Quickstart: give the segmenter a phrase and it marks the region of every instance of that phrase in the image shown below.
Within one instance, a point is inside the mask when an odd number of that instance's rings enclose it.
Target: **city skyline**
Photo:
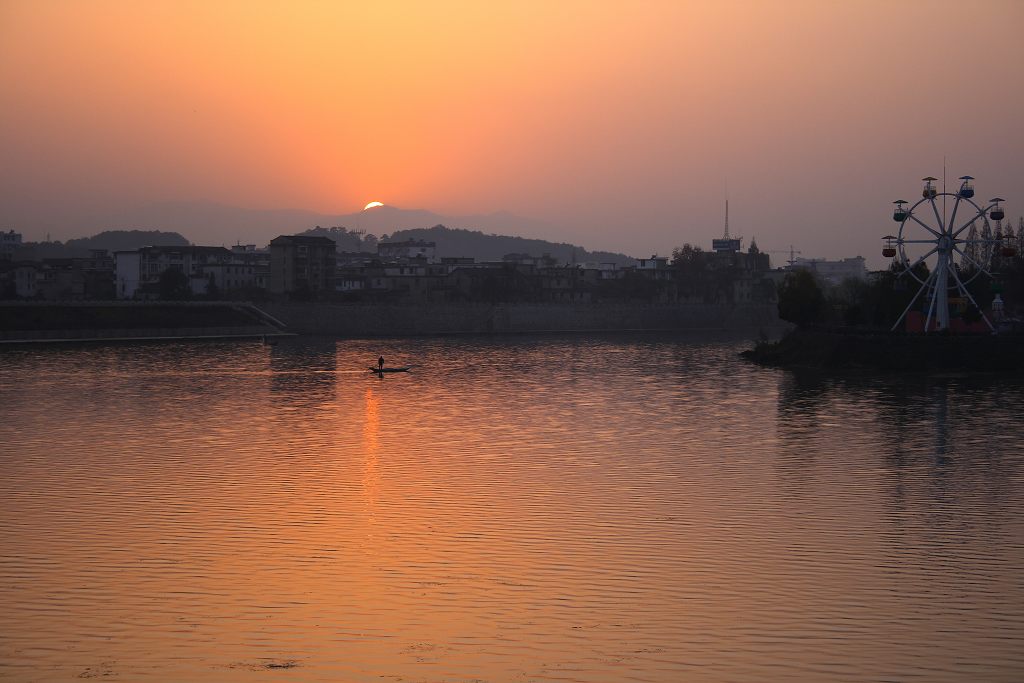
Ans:
[[[472,3],[349,5],[302,5],[292,12],[271,4],[107,3],[71,4],[7,3],[0,10],[0,80],[6,85],[0,139],[0,224],[32,239],[81,237],[106,228],[167,229],[165,225],[110,224],[110,216],[163,203],[209,202],[258,210],[297,209],[340,217],[373,202],[453,216],[510,212],[531,221],[519,235],[638,255],[667,254],[685,242],[706,246],[721,233],[724,199],[730,198],[732,232],[771,250],[797,246],[806,255],[834,258],[859,254],[880,268],[880,237],[890,231],[889,202],[914,192],[923,175],[975,175],[981,195],[1006,197],[1009,220],[1024,215],[1024,147],[1013,121],[1024,100],[1015,66],[1024,60],[1024,48],[1016,38],[1024,13],[1019,3],[993,1],[964,7],[957,3],[858,3],[841,6],[810,2],[654,3],[635,8],[613,3],[477,6]],[[234,243],[239,236],[178,225],[195,243]]]

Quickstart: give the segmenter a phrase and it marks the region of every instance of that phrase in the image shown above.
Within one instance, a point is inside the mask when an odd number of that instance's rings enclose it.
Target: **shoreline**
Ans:
[[[115,342],[117,343],[132,342],[195,341],[236,340],[270,338],[284,338],[300,336],[293,333],[282,332],[268,333],[247,332],[247,333],[156,335],[121,336],[89,336],[77,337],[73,336],[46,338],[0,339],[0,346],[43,345]]]
[[[675,303],[669,304],[513,303],[356,304],[275,302],[260,307],[267,313],[283,323],[288,330],[303,334],[327,335],[343,338],[401,337],[483,334],[574,333],[599,332],[671,332],[702,329],[729,330],[786,328],[788,324],[779,320],[775,304],[715,304]]]
[[[766,328],[762,326],[753,325],[746,327],[706,327],[650,329],[636,329],[622,328],[575,330],[567,329],[555,329],[502,332],[479,332],[475,331],[353,336],[316,333],[273,332],[269,333],[177,334],[127,336],[112,336],[0,339],[0,347],[38,346],[111,343],[201,341],[239,341],[259,339],[307,339],[326,338],[342,341],[362,340],[366,339],[383,340],[466,338],[510,339],[537,336],[593,337],[622,335],[655,337],[697,335],[727,335],[737,340],[750,339],[765,334],[774,339],[778,339],[786,332],[786,328]]]
[[[796,328],[777,341],[769,342],[763,341],[740,353],[741,357],[760,366],[793,370],[814,370],[830,372],[927,373],[993,372],[1017,376],[1024,371],[1019,361],[1024,349],[1024,334],[985,335],[913,334],[857,331],[839,331],[810,328]]]
[[[769,332],[775,337],[788,327],[771,304],[584,304],[580,303],[512,304],[449,303],[439,304],[363,304],[276,302],[257,305],[244,302],[7,302],[0,302],[0,344],[63,343],[112,341],[252,338],[293,335],[329,336],[341,339],[467,336],[516,336],[534,334],[667,334],[685,332]]]
[[[235,338],[254,338],[290,334],[282,323],[249,303],[234,302],[0,302],[0,344],[65,343],[112,341]]]

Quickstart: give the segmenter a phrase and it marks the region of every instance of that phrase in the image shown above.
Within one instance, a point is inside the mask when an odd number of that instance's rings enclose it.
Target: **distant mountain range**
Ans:
[[[550,255],[562,263],[600,262],[628,265],[635,260],[623,254],[599,251],[592,252],[578,246],[566,243],[555,243],[544,240],[491,234],[439,225],[430,228],[400,230],[388,235],[383,235],[380,241],[400,242],[408,240],[420,240],[436,243],[436,256],[468,256],[480,261],[500,261],[505,256],[511,254],[525,254],[533,256]],[[344,228],[320,228],[305,231],[300,234],[326,237],[335,241],[339,251],[375,251],[378,240],[358,232],[349,231]]]
[[[66,242],[26,242],[15,253],[15,259],[36,260],[46,258],[58,258],[89,257],[91,250],[105,250],[111,252],[122,250],[133,250],[149,245],[178,246],[188,245],[189,241],[177,232],[146,231],[140,230],[111,230],[102,232],[91,237],[71,239]]]
[[[557,229],[545,223],[506,212],[464,216],[447,216],[423,210],[400,209],[386,205],[350,214],[334,215],[294,209],[248,209],[216,203],[176,201],[145,204],[127,208],[114,214],[79,218],[71,228],[79,234],[91,234],[100,230],[151,230],[174,231],[184,234],[197,244],[215,245],[243,243],[265,245],[277,235],[298,233],[316,226],[329,227],[337,226],[378,236],[406,229],[428,228],[440,224],[455,228],[466,228],[490,233],[542,235],[557,234]]]
[[[535,256],[548,254],[563,262],[602,261],[625,265],[634,262],[633,258],[623,254],[599,251],[591,252],[579,246],[566,243],[556,243],[541,239],[515,236],[515,233],[527,232],[541,234],[555,232],[552,227],[539,221],[523,218],[507,212],[466,216],[443,216],[426,210],[407,210],[385,205],[360,212],[341,216],[331,225],[340,228],[328,234],[321,225],[320,229],[307,230],[304,234],[324,234],[339,243],[339,250],[351,251],[375,249],[377,239],[384,241],[424,240],[436,243],[438,256],[470,256],[480,261],[495,261],[510,253],[523,253]]]
[[[470,256],[479,260],[499,260],[507,253],[526,253],[537,256],[547,253],[563,262],[599,261],[626,264],[634,260],[627,255],[607,252],[591,252],[575,245],[515,236],[522,233],[539,235],[556,233],[554,226],[506,212],[464,216],[446,216],[423,210],[400,209],[386,205],[355,213],[335,216],[300,210],[264,210],[248,209],[207,202],[165,202],[139,206],[110,216],[82,220],[79,226],[83,233],[102,227],[108,229],[90,238],[72,239],[63,244],[51,242],[35,243],[35,258],[77,255],[87,255],[89,249],[131,249],[154,244],[179,244],[226,245],[245,243],[263,246],[276,236],[284,234],[326,234],[339,243],[339,250],[352,251],[375,247],[376,239],[386,237],[391,240],[422,239],[436,242],[439,256]]]

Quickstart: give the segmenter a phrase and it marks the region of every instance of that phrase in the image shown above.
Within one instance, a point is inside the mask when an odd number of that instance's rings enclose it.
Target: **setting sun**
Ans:
[[[374,201],[367,203],[364,207],[363,211],[373,208],[383,206],[383,203],[382,203],[378,201]]]

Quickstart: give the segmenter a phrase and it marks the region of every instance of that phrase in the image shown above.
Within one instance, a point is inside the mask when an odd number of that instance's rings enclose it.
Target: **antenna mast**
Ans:
[[[946,216],[946,157],[944,154],[943,159],[943,218],[943,222],[945,222]]]
[[[729,203],[727,198],[725,201],[725,216],[724,235],[724,239],[730,239],[729,230]]]

